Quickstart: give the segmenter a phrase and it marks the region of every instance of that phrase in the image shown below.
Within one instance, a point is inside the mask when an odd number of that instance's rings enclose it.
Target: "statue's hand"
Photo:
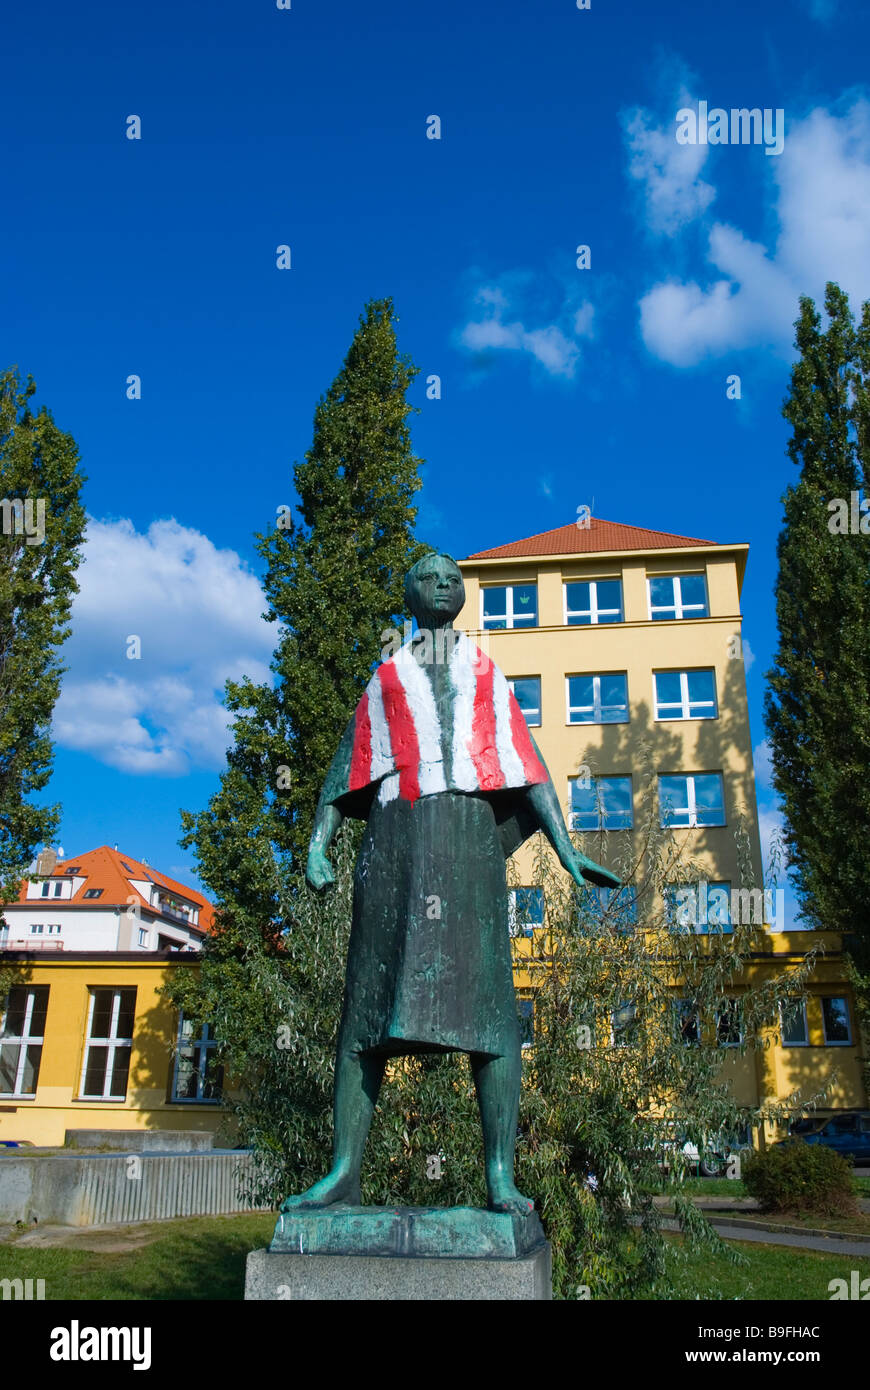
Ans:
[[[588,881],[599,886],[611,888],[619,888],[622,882],[618,876],[607,869],[588,858],[572,845],[570,853],[566,853],[562,860],[563,865],[581,889],[586,885],[584,881]]]
[[[306,870],[306,880],[311,887],[317,890],[322,890],[333,884],[335,880],[334,873],[325,853],[319,849],[312,849],[309,853]]]

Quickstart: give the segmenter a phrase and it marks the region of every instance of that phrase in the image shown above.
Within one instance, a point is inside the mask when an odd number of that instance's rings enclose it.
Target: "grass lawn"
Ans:
[[[682,1186],[688,1194],[700,1196],[717,1196],[744,1197],[748,1195],[741,1179],[720,1179],[688,1178]],[[857,1196],[870,1199],[870,1176],[853,1176],[853,1186]]]
[[[238,1300],[243,1299],[246,1256],[251,1250],[269,1245],[275,1226],[275,1213],[240,1214],[179,1219],[114,1229],[115,1245],[122,1245],[126,1231],[133,1248],[98,1251],[78,1249],[70,1243],[63,1246],[21,1246],[14,1238],[0,1243],[0,1277],[44,1279],[46,1300]]]
[[[734,1212],[729,1211],[715,1214],[727,1215],[749,1223],[774,1224],[788,1228],[803,1228],[852,1234],[863,1237],[870,1237],[870,1215],[863,1213],[854,1217],[827,1217],[804,1213],[790,1212],[786,1213]],[[710,1217],[715,1215],[709,1212],[705,1213]]]
[[[689,1255],[678,1285],[686,1299],[754,1299],[778,1301],[830,1301],[829,1282],[835,1278],[844,1278],[849,1286],[850,1271],[858,1269],[861,1280],[870,1276],[870,1258],[834,1255],[790,1248],[728,1241],[729,1247],[745,1257],[745,1262],[735,1267],[723,1256],[714,1257],[704,1253]],[[675,1235],[670,1238],[682,1245],[682,1237]]]
[[[98,1238],[114,1248],[87,1251],[69,1243],[51,1246],[22,1245],[14,1235],[0,1244],[0,1278],[45,1279],[46,1300],[242,1300],[245,1262],[248,1251],[268,1245],[275,1225],[273,1213],[191,1218],[119,1228]],[[717,1299],[756,1298],[783,1301],[829,1299],[828,1283],[837,1276],[849,1280],[851,1270],[858,1269],[861,1279],[870,1276],[870,1259],[734,1242],[728,1244],[746,1257],[746,1263],[735,1267],[724,1256],[690,1255],[680,1275],[682,1295],[687,1298]],[[82,1235],[94,1244],[94,1231]],[[75,1239],[67,1233],[62,1238],[68,1242]]]

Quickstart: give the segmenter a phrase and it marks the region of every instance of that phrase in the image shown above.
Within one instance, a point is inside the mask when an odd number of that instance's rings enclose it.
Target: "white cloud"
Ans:
[[[753,760],[757,784],[764,789],[770,789],[772,785],[771,751],[769,741],[765,739],[753,749]]]
[[[763,804],[759,805],[758,821],[762,856],[762,869],[765,887],[772,888],[771,870],[774,870],[778,889],[782,891],[781,912],[775,925],[777,930],[802,930],[805,924],[797,920],[798,903],[786,869],[786,853],[783,841],[784,824],[782,815],[776,804]]]
[[[183,775],[193,766],[220,767],[227,744],[228,716],[221,703],[224,680],[247,674],[257,681],[269,680],[268,662],[276,639],[276,629],[261,618],[265,603],[258,581],[233,550],[219,550],[204,534],[173,521],[155,521],[143,535],[128,520],[105,522],[89,520],[83,562],[78,574],[80,589],[73,606],[71,637],[63,652],[68,669],[55,711],[53,734],[60,745],[85,752],[123,771],[141,774]],[[141,659],[127,659],[129,637],[141,639]]]
[[[529,327],[527,319],[538,310],[537,305],[553,295],[551,288],[527,272],[513,271],[500,277],[500,283],[482,285],[476,291],[474,299],[485,311],[483,317],[469,320],[457,336],[460,346],[479,356],[505,351],[526,354],[535,360],[548,375],[570,379],[574,377],[580,356],[580,341],[594,337],[594,306],[586,300],[580,301],[574,292],[562,289],[558,304],[553,307],[554,321]]]
[[[741,644],[741,651],[744,664],[744,673],[747,675],[756,658],[747,639],[743,638]]]
[[[647,224],[653,232],[671,236],[706,210],[716,196],[714,187],[699,178],[710,148],[707,144],[681,145],[676,142],[674,121],[660,129],[652,124],[651,113],[641,108],[635,108],[624,117],[623,122],[629,154],[629,176],[638,182],[644,199]],[[674,112],[693,103],[688,91],[683,88],[675,105]]]
[[[803,119],[789,123],[782,154],[763,162],[780,231],[771,250],[747,237],[736,227],[719,222],[710,227],[705,258],[718,275],[702,284],[698,279],[670,279],[650,289],[640,300],[640,328],[645,345],[656,357],[682,368],[737,349],[770,348],[790,357],[799,296],[807,293],[820,303],[826,281],[835,280],[849,295],[855,307],[870,295],[870,103],[858,98],[842,116],[818,107]]]

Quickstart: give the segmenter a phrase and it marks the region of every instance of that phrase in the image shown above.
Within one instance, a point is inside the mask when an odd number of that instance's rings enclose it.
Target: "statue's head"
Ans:
[[[459,613],[465,601],[464,583],[458,566],[451,556],[433,552],[421,557],[406,575],[404,587],[405,603],[421,629],[437,628],[453,622]]]

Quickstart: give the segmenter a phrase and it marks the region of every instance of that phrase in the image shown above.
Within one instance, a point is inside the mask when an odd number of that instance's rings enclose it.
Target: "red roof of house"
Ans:
[[[593,516],[588,526],[579,526],[576,521],[525,539],[511,542],[472,554],[466,559],[473,560],[603,552],[626,550],[642,550],[717,545],[715,542],[608,521]]]
[[[214,907],[200,892],[171,878],[153,867],[107,846],[102,846],[84,854],[59,860],[51,878],[58,879],[83,877],[84,881],[68,902],[97,907],[127,907],[134,896],[141,905],[154,911],[152,906],[133,885],[132,880],[146,880],[199,907],[199,921],[197,926],[190,926],[190,930],[203,933],[211,931],[214,915]],[[27,903],[27,887],[29,878],[22,881],[17,902]],[[85,899],[84,894],[89,889],[103,889],[99,899]]]

